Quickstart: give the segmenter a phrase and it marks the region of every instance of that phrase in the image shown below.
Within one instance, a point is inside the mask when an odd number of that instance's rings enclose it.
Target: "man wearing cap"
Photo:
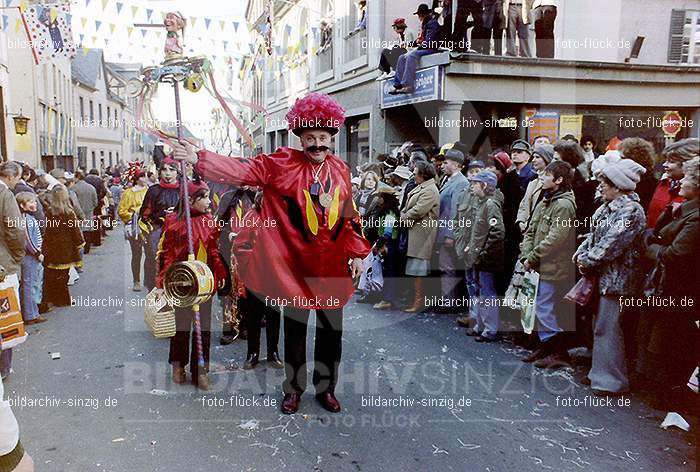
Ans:
[[[524,193],[530,181],[534,180],[538,176],[532,168],[530,161],[532,154],[532,149],[530,145],[527,141],[519,139],[519,140],[514,141],[511,147],[511,158],[515,166],[515,171],[517,171],[518,178],[521,192]]]
[[[341,354],[343,308],[354,292],[353,281],[362,271],[362,261],[370,251],[370,244],[363,236],[359,215],[353,204],[349,169],[346,163],[331,153],[332,138],[344,123],[344,109],[328,95],[311,93],[295,103],[287,115],[290,130],[300,138],[303,150],[283,147],[271,154],[248,158],[223,156],[204,150],[196,152],[192,145],[173,143],[175,158],[192,163],[198,174],[209,181],[261,187],[266,197],[260,216],[263,223],[250,258],[250,269],[242,277],[244,285],[253,292],[267,294],[266,304],[284,307],[285,368],[284,397],[281,407],[283,413],[290,414],[297,412],[306,386],[306,337],[310,310],[316,310],[316,328],[313,379],[317,399],[327,411],[339,412],[341,407],[334,394]]]
[[[417,67],[421,57],[436,53],[439,46],[439,24],[427,4],[420,4],[414,15],[418,16],[421,23],[421,32],[417,40],[417,49],[411,51],[401,55],[398,60],[396,67],[396,72],[393,82],[393,89],[388,92],[394,94],[404,93],[408,94],[413,93]]]
[[[439,216],[440,222],[436,241],[439,257],[439,266],[441,273],[441,293],[446,310],[438,311],[452,311],[449,307],[456,307],[452,301],[456,298],[456,288],[463,285],[462,279],[457,276],[459,264],[457,255],[455,251],[455,240],[454,227],[456,223],[457,207],[460,194],[467,188],[469,183],[466,177],[461,172],[465,158],[463,152],[453,149],[448,149],[444,155],[445,159],[442,166],[443,172],[447,179],[440,191],[440,209]]]
[[[407,186],[408,182],[412,177],[413,175],[410,169],[406,166],[397,166],[392,173],[389,174],[390,182],[397,192],[396,194],[397,200],[401,203],[403,199],[404,193]]]
[[[390,49],[383,49],[380,57],[379,68],[382,74],[377,80],[382,80],[386,78],[390,75],[392,69],[395,69],[400,56],[408,52],[407,48],[412,46],[416,38],[415,33],[407,29],[406,19],[402,18],[396,18],[392,24],[392,28],[397,35],[396,44]]]

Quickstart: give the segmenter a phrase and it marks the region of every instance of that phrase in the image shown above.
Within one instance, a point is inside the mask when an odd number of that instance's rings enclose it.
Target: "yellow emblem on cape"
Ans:
[[[242,203],[239,201],[237,206],[236,209],[236,214],[238,218],[239,222],[242,219],[243,213]]]
[[[196,259],[206,264],[207,262],[207,252],[202,241],[199,241],[199,247],[198,247]]]
[[[333,199],[330,207],[329,214],[329,229],[333,229],[338,220],[340,200],[339,201],[340,193],[340,186],[336,186],[334,193]]]
[[[309,228],[313,235],[318,235],[318,218],[315,211],[313,202],[310,193],[305,189],[303,190],[306,202],[306,215]]]

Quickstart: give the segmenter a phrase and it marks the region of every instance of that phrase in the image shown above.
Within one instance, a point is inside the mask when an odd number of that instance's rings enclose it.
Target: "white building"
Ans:
[[[57,58],[47,63],[36,65],[23,28],[13,28],[20,16],[15,9],[4,10],[8,16],[10,28],[6,32],[7,55],[9,64],[10,113],[21,113],[30,119],[28,133],[22,137],[12,132],[11,146],[7,147],[9,159],[24,161],[37,168],[48,170],[58,167],[73,169],[75,152],[75,131],[70,125],[73,114],[73,88],[71,82],[71,61],[66,58]]]
[[[131,131],[133,112],[128,110],[124,89],[125,80],[107,66],[101,49],[79,50],[72,63],[72,75],[75,88],[75,119],[77,153],[79,166],[88,170],[94,168],[102,170],[109,166],[113,166],[131,159],[132,153]]]
[[[390,81],[377,82],[379,57],[383,45],[394,40],[391,24],[396,17],[405,17],[411,30],[419,31],[415,0],[375,0],[368,2],[366,29],[349,36],[357,27],[360,15],[355,2],[343,0],[274,1],[273,57],[260,48],[252,63],[266,63],[263,87],[264,101],[269,113],[265,129],[266,152],[296,139],[287,133],[284,114],[296,98],[312,90],[331,94],[347,111],[347,123],[336,138],[336,151],[354,167],[406,140],[427,144],[442,144],[459,140],[467,144],[475,154],[485,154],[498,147],[506,147],[516,138],[531,138],[549,124],[553,139],[566,131],[592,135],[602,146],[614,136],[641,135],[661,148],[666,139],[658,123],[667,111],[676,111],[696,126],[683,128],[677,137],[700,134],[700,66],[700,8],[696,0],[674,0],[661,3],[648,0],[600,0],[560,2],[555,28],[556,51],[553,59],[525,58],[473,54],[460,57],[443,52],[428,56],[420,62],[421,90],[407,96],[389,96]],[[248,19],[257,28],[266,21],[264,0],[249,0]],[[329,45],[322,48],[322,19],[332,26]],[[629,129],[621,124],[643,121],[653,124]],[[434,126],[439,120],[465,123],[461,126]],[[508,124],[502,127],[485,126],[486,122]],[[526,126],[534,115],[537,126]],[[635,43],[641,43],[641,50],[634,51]]]
[[[0,24],[0,162],[12,159],[7,152],[13,149],[13,139],[15,132],[12,116],[12,114],[19,112],[12,107],[11,99],[11,95],[9,91],[9,67],[6,32],[2,28],[3,24]]]

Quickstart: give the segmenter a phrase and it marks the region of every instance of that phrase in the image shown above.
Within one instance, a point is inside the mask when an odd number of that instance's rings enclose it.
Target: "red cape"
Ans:
[[[303,152],[289,148],[281,148],[271,155],[260,155],[253,159],[221,156],[207,151],[200,151],[196,171],[206,180],[231,184],[258,186],[263,189],[263,202],[260,217],[247,219],[252,224],[257,221],[257,226],[245,229],[254,233],[238,235],[253,242],[252,252],[245,255],[245,267],[239,267],[243,283],[251,290],[269,298],[266,303],[312,309],[338,309],[345,305],[354,291],[348,264],[350,258],[365,258],[370,250],[370,244],[363,236],[359,215],[354,207],[348,166],[336,156],[328,156],[318,176],[326,192],[333,198],[329,208],[323,208],[309,192],[318,166],[311,163]]]

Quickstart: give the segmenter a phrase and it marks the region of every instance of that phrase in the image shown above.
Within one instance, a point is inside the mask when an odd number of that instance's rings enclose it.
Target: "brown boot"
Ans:
[[[173,366],[172,375],[172,379],[174,383],[178,384],[182,384],[186,382],[185,368],[181,367]]]
[[[207,373],[202,373],[197,375],[197,388],[201,390],[209,390],[210,386],[209,378]]]
[[[415,281],[414,290],[415,290],[414,297],[413,305],[410,307],[403,311],[409,313],[414,313],[422,311],[425,307],[423,279],[422,277],[417,277]]]

